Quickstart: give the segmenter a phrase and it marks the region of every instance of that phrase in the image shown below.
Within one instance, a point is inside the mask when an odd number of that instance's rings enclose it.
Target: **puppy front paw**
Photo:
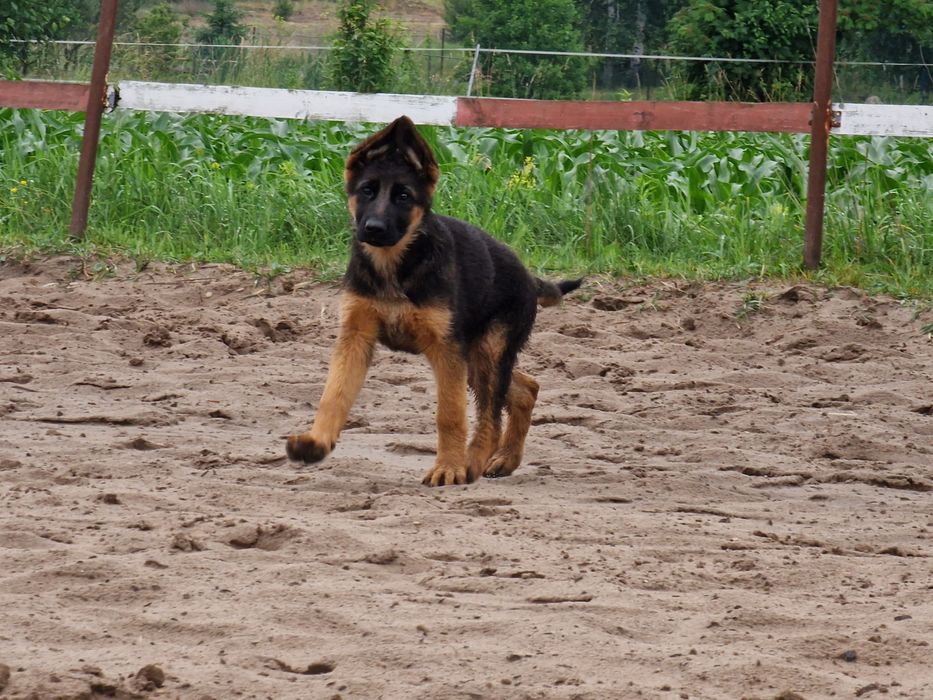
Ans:
[[[459,485],[471,483],[475,478],[468,471],[465,465],[457,466],[453,466],[437,463],[434,467],[427,472],[424,477],[422,483],[428,486],[436,486]]]
[[[331,452],[333,448],[333,444],[327,445],[312,437],[310,433],[300,433],[302,434],[292,435],[287,438],[286,449],[287,455],[290,460],[303,462],[307,464],[319,462]]]

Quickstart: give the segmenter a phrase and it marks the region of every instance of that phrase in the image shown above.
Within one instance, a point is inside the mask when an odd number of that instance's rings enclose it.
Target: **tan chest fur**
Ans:
[[[378,320],[379,341],[391,349],[422,354],[430,346],[447,342],[450,336],[451,324],[451,311],[445,307],[435,306],[418,307],[408,301],[382,300],[361,297],[348,293],[345,303],[354,305],[357,311],[364,311],[360,306],[366,307],[364,312]]]

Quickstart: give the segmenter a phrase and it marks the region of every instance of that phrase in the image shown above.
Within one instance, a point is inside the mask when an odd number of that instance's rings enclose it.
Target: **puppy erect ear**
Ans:
[[[400,160],[408,164],[425,182],[432,192],[439,176],[439,169],[434,155],[429,145],[417,131],[413,122],[406,116],[402,116],[380,131],[370,136],[352,150],[346,162],[345,174],[348,182],[354,173],[369,163],[384,159]]]

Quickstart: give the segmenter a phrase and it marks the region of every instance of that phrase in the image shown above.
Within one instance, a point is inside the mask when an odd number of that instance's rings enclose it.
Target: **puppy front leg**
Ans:
[[[345,293],[342,306],[342,319],[337,343],[333,351],[327,378],[318,411],[309,431],[287,437],[286,453],[290,459],[307,463],[320,461],[333,450],[351,408],[361,388],[371,361],[378,330],[378,319],[364,299]]]

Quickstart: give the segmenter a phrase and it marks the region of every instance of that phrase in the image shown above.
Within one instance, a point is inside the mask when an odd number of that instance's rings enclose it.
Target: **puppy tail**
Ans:
[[[563,296],[579,288],[585,278],[581,278],[574,280],[564,280],[557,283],[535,278],[537,297],[538,303],[543,307],[547,307],[557,305],[562,300]]]

